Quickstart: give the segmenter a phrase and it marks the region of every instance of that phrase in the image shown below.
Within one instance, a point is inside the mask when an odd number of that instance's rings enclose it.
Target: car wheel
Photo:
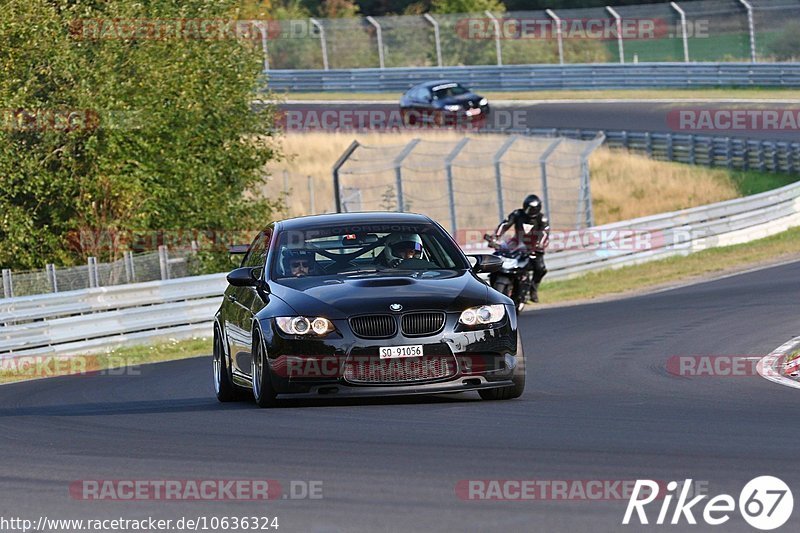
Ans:
[[[523,394],[525,387],[526,373],[524,352],[521,340],[518,332],[518,340],[517,347],[518,361],[513,374],[512,379],[513,385],[494,389],[482,389],[478,391],[480,396],[484,400],[506,400],[518,398]]]
[[[256,330],[253,337],[252,372],[251,372],[253,384],[253,394],[256,404],[260,407],[274,407],[278,405],[275,392],[271,380],[271,375],[266,351],[264,347],[263,338],[260,331]]]
[[[237,390],[231,380],[224,348],[224,341],[217,327],[215,326],[213,340],[213,375],[215,392],[217,399],[221,402],[229,402],[238,399]]]

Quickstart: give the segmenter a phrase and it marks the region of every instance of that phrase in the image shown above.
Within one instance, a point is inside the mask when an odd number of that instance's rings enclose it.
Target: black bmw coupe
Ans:
[[[309,216],[275,222],[262,231],[249,247],[240,267],[229,274],[223,302],[215,317],[213,361],[215,391],[219,401],[230,401],[251,393],[260,407],[276,406],[282,398],[336,396],[374,396],[445,393],[476,390],[484,400],[519,398],[525,387],[525,361],[512,300],[487,286],[475,274],[497,270],[502,261],[491,255],[465,256],[455,241],[440,225],[425,216],[405,213],[358,213]]]
[[[421,83],[413,87],[403,94],[400,101],[400,114],[404,123],[408,125],[413,125],[419,123],[432,123],[440,126],[451,125],[461,125],[485,123],[490,110],[488,100],[456,82],[444,80]]]

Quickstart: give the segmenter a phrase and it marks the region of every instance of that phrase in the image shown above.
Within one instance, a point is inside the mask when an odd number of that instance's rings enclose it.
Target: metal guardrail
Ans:
[[[732,169],[796,173],[800,173],[800,142],[773,140],[750,139],[739,137],[638,131],[558,128],[538,128],[522,130],[498,130],[497,133],[512,133],[541,136],[564,137],[585,140],[595,139],[598,134],[604,133],[606,145],[612,148],[623,148],[646,155],[654,159]]]
[[[468,66],[452,67],[374,68],[328,70],[271,70],[267,73],[267,88],[273,91],[306,92],[402,92],[414,85],[433,79],[452,79],[479,91],[591,90],[604,89],[749,87],[800,87],[800,63],[639,63],[635,64],[607,64]]]
[[[179,338],[210,334],[213,314],[219,305],[226,283],[224,273],[204,276],[0,300],[0,358],[21,355],[52,354],[56,355],[84,353],[113,346],[152,340],[159,337]],[[774,234],[800,224],[800,182],[776,190],[710,205],[599,226],[580,231],[582,235],[592,235],[591,247],[556,251],[547,255],[550,280],[570,278],[587,272],[631,265],[678,255],[685,255],[708,248],[747,242]],[[620,247],[621,232],[649,235],[647,247]],[[477,253],[489,251],[482,245],[463,245],[466,253]]]
[[[766,237],[800,224],[800,182],[777,189],[746,197],[693,208],[589,228],[577,236],[579,242],[588,241],[592,244],[587,248],[567,249],[547,254],[548,279],[553,280],[570,278],[587,272],[632,265],[677,255],[686,255],[714,247],[738,244]],[[481,243],[471,246],[464,246],[466,252],[471,253],[491,251]],[[646,245],[636,246],[637,238]],[[627,245],[621,244],[625,238],[630,239]]]
[[[0,358],[24,355],[85,353],[98,349],[162,338],[183,338],[211,334],[211,319],[220,304],[223,291],[227,285],[224,274],[210,275],[98,288],[14,298],[0,300]]]

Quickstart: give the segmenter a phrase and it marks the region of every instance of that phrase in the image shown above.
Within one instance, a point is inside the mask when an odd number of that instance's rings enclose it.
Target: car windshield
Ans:
[[[433,224],[378,224],[317,228],[298,231],[285,231],[281,233],[272,265],[273,279],[320,276],[365,274],[385,272],[450,270],[470,268],[460,250],[442,230]]]
[[[448,84],[444,85],[433,87],[433,93],[435,97],[440,98],[445,98],[462,95],[468,93],[469,90],[457,84]]]

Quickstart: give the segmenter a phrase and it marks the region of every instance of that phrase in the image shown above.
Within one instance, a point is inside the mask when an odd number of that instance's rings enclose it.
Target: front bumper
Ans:
[[[325,395],[350,396],[375,396],[442,393],[509,386],[519,359],[515,313],[509,308],[504,321],[489,329],[469,330],[458,325],[458,314],[448,314],[443,329],[440,333],[426,337],[404,337],[401,332],[391,339],[370,340],[357,337],[351,332],[347,320],[333,320],[337,330],[323,338],[305,338],[286,335],[278,331],[271,319],[262,320],[273,386],[277,394],[319,396]],[[423,358],[379,359],[379,347],[423,345]],[[389,370],[396,372],[389,376]]]

